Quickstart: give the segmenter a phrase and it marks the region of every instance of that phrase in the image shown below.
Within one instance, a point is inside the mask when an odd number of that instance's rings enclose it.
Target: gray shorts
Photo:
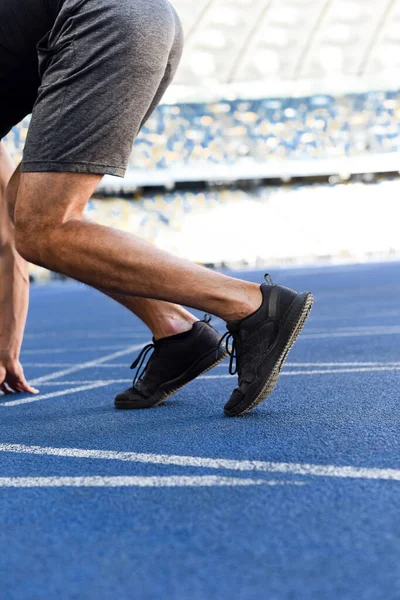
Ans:
[[[39,85],[24,150],[21,168],[22,172],[74,172],[108,174],[124,177],[134,140],[141,127],[159,102],[175,73],[180,59],[183,43],[182,27],[175,11],[167,0],[63,0],[52,27],[37,43]]]

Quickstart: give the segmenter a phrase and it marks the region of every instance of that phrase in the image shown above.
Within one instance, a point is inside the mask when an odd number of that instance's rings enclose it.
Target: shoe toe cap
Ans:
[[[228,414],[239,405],[243,400],[244,396],[242,392],[237,388],[233,391],[233,392],[230,398],[226,404],[225,403],[224,411]]]
[[[142,403],[146,401],[146,397],[140,393],[137,389],[131,387],[123,392],[119,393],[115,398],[115,405],[119,407],[124,404],[128,405],[137,404],[139,408]]]

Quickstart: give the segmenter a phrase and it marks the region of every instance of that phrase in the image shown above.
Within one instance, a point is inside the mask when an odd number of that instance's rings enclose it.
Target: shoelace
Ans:
[[[133,387],[138,380],[142,377],[146,370],[148,365],[148,361],[141,372],[139,372],[146,358],[150,351],[154,350],[155,346],[153,342],[144,347],[138,356],[132,364],[130,369],[135,369],[137,366],[137,370],[134,377],[133,382]]]
[[[134,369],[138,367],[133,380],[133,387],[137,381],[141,379],[145,372],[148,366],[151,357],[150,355],[149,359],[146,364],[140,372],[146,358],[151,351],[154,351],[155,347],[155,343],[150,343],[143,348],[138,356],[132,364],[130,369]],[[212,319],[211,315],[205,313],[203,320],[205,323],[209,324]]]
[[[237,341],[237,337],[233,334],[231,332],[227,331],[222,337],[219,343],[218,349],[222,345],[225,340],[225,347],[226,351],[230,357],[229,368],[229,372],[232,376],[237,373],[238,368]],[[235,362],[235,368],[232,367]],[[229,345],[231,341],[231,346]]]
[[[238,353],[238,336],[228,331],[222,336],[222,337],[219,343],[219,348],[225,340],[225,347],[226,351],[230,357],[229,368],[229,372],[232,376],[238,372],[239,364],[238,365],[240,357]],[[273,281],[270,274],[266,273],[264,276],[265,281],[270,285],[273,285]],[[234,363],[235,365],[233,369]]]

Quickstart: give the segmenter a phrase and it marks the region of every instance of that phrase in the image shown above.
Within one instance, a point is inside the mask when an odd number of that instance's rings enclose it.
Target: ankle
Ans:
[[[230,302],[226,309],[222,318],[226,321],[231,321],[242,320],[259,309],[262,303],[263,297],[259,284],[248,283],[245,287],[241,289],[236,299],[234,300],[230,297]]]
[[[181,317],[170,316],[165,318],[160,322],[156,324],[152,327],[152,332],[155,340],[158,340],[167,337],[182,333],[188,331],[192,329],[194,323],[198,321],[198,319],[192,315],[183,318]]]

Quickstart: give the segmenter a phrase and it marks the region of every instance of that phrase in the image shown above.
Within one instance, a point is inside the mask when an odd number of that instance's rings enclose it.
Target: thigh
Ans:
[[[45,172],[27,172],[21,174],[17,194],[14,217],[15,227],[15,238],[17,251],[28,261],[52,269],[52,265],[46,263],[47,252],[51,251],[53,236],[63,228],[68,228],[71,223],[82,219],[84,207],[97,187],[102,176],[97,174]],[[57,247],[57,253],[61,260],[64,252],[72,252],[72,245],[68,249]],[[78,243],[77,254],[83,250]]]
[[[124,177],[134,140],[142,123],[154,105],[155,99],[170,81],[171,57],[179,54],[176,50],[176,38],[182,35],[174,10],[166,0],[65,0],[52,31],[38,48],[41,83],[33,111],[21,168],[23,172],[41,171],[109,174]]]
[[[20,174],[15,206],[15,220],[17,229],[28,238],[40,239],[44,232],[50,232],[70,220],[82,218],[85,206],[98,186],[102,176],[97,174],[76,173],[70,172],[61,173],[57,172],[28,172]]]

